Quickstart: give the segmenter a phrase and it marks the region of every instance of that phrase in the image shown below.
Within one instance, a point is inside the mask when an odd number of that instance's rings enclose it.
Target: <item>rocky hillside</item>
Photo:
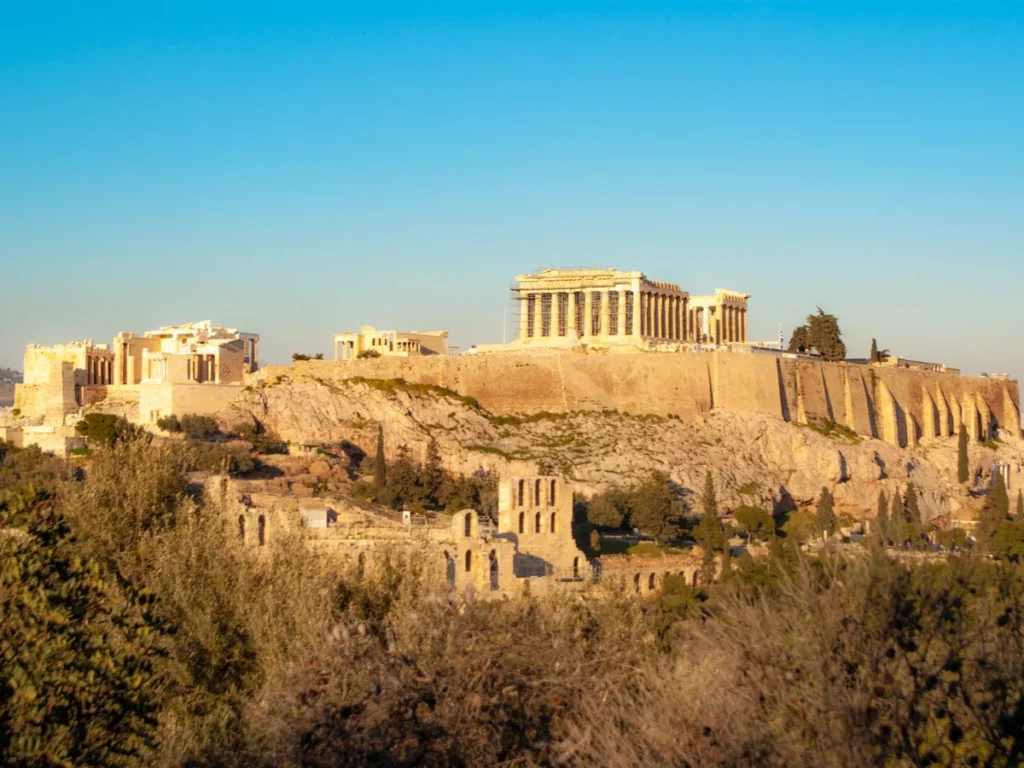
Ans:
[[[926,441],[917,449],[900,449],[876,439],[863,439],[851,433],[793,424],[765,415],[716,409],[695,423],[671,417],[626,415],[613,411],[497,417],[470,400],[438,387],[379,380],[292,383],[284,379],[272,385],[248,389],[221,419],[228,427],[244,418],[255,418],[286,440],[313,444],[349,441],[372,453],[379,423],[384,426],[387,450],[392,456],[404,445],[414,459],[422,460],[430,437],[437,439],[450,470],[466,473],[481,469],[535,472],[538,465],[574,480],[583,494],[631,483],[657,469],[668,473],[695,510],[705,474],[710,469],[726,507],[748,503],[805,506],[812,505],[824,485],[833,491],[840,507],[857,515],[874,512],[879,490],[891,491],[913,481],[922,492],[922,513],[929,518],[958,511],[967,499],[956,485],[956,438]],[[1021,488],[1024,453],[1020,442],[970,446],[970,460],[980,488],[987,485],[994,462],[1011,464],[1011,489]]]

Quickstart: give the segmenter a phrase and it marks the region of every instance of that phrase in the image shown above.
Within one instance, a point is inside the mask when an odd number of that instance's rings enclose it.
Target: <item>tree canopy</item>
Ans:
[[[843,361],[846,356],[846,347],[842,340],[837,318],[833,315],[825,313],[819,306],[818,313],[807,316],[805,324],[794,329],[789,346],[789,352],[806,353],[816,351],[827,361]]]

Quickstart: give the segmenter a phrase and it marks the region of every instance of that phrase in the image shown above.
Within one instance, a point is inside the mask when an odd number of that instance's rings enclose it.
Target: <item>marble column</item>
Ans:
[[[746,319],[747,309],[742,309],[740,314],[741,324],[741,342],[746,344],[747,340],[747,332]]]
[[[617,336],[626,336],[626,301],[627,291],[621,289],[617,294],[618,298],[617,313]]]
[[[586,289],[584,296],[585,301],[584,306],[584,319],[583,328],[585,337],[590,337],[594,334],[592,333],[593,303],[593,291]]]
[[[536,339],[541,338],[542,334],[542,293],[534,293],[534,300],[533,325],[533,338]]]
[[[600,292],[601,299],[600,314],[600,336],[607,337],[610,335],[610,303],[609,301],[610,291],[606,289]]]
[[[560,336],[560,311],[559,302],[561,294],[557,292],[552,293],[551,306],[551,330],[550,335],[556,338]]]

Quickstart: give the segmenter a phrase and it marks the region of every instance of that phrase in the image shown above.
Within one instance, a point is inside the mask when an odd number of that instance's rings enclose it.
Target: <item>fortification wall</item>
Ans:
[[[801,423],[836,422],[864,436],[877,437],[902,446],[915,445],[923,439],[953,435],[962,421],[975,441],[1000,433],[1008,439],[1020,439],[1020,393],[1017,381],[963,376],[953,373],[796,359],[764,354],[745,354],[723,351],[608,354],[564,352],[399,359],[393,358],[347,361],[301,361],[292,366],[267,366],[246,381],[272,383],[282,377],[294,382],[335,380],[356,377],[375,379],[404,378],[407,382],[440,386],[475,399],[490,411],[501,415],[612,409],[639,414],[677,415],[684,418],[699,418],[713,407],[758,412]]]

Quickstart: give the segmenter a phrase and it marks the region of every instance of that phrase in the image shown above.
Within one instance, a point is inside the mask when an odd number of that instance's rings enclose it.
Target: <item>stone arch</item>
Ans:
[[[556,513],[552,512],[550,516],[550,533],[556,533]]]
[[[521,478],[518,483],[518,506],[524,506],[524,501],[525,481]]]
[[[258,546],[262,547],[265,546],[266,540],[266,521],[264,515],[260,515],[258,519]]]
[[[648,579],[648,590],[653,592],[656,588],[656,575],[654,572],[650,572]]]
[[[467,549],[464,556],[465,564],[465,572],[470,573],[472,569],[472,550]]]
[[[466,512],[464,522],[464,536],[468,538],[472,536],[472,512]]]
[[[490,563],[489,567],[490,581],[490,586],[491,590],[499,590],[499,565],[496,551],[492,549],[489,554],[489,559]]]
[[[640,580],[641,576],[640,573],[634,574],[633,583],[635,591],[638,593],[640,592]]]
[[[245,539],[245,517],[242,513],[238,517],[238,528],[240,538],[244,543]]]
[[[696,588],[699,584],[699,571],[694,570],[692,577],[691,586]]]
[[[541,506],[541,482],[539,478],[535,481],[534,504],[536,506]]]
[[[518,530],[519,534],[523,534],[525,531],[525,512],[520,511],[519,516],[519,521]]]
[[[540,533],[542,529],[542,517],[540,512],[537,512],[535,516],[535,533]]]

